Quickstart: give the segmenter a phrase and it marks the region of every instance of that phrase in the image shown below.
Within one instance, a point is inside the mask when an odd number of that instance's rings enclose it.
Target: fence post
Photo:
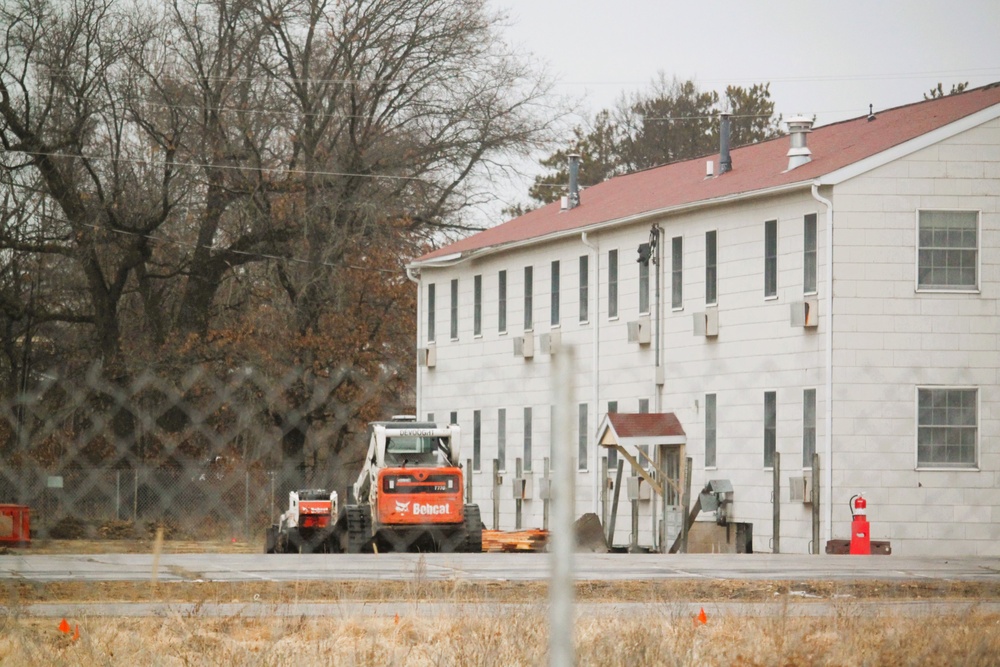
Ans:
[[[549,528],[549,518],[551,491],[552,490],[550,475],[550,459],[546,456],[543,460],[543,476],[548,488],[548,492],[543,500],[543,530],[547,531]]]
[[[493,530],[499,530],[499,514],[500,490],[499,460],[495,458],[493,460],[493,489],[492,493],[493,497]]]
[[[515,498],[515,530],[521,530],[522,526],[522,501],[520,495],[516,495]],[[523,468],[522,459],[519,457],[515,459],[515,483],[519,483],[523,474]]]
[[[600,496],[601,510],[602,514],[601,518],[602,526],[606,530],[608,519],[608,461],[606,456],[600,457],[600,483],[601,481]]]
[[[812,534],[813,548],[812,553],[817,555],[820,554],[820,463],[819,453],[813,453],[812,460],[812,483],[811,487],[812,515]]]
[[[466,460],[465,477],[466,481],[465,502],[467,504],[473,503],[473,460],[470,458]]]
[[[137,520],[138,494],[138,468],[133,468],[133,504],[132,521],[134,524]]]
[[[249,507],[250,485],[250,474],[249,469],[245,469],[245,477],[244,520],[244,532],[245,540],[249,542],[250,536],[250,512]]]
[[[773,471],[773,487],[772,492],[773,514],[773,524],[772,553],[780,553],[780,452],[774,452]]]
[[[116,504],[115,521],[120,520],[120,506],[121,502],[120,493],[120,482],[121,484],[120,475],[121,470],[116,470]]]

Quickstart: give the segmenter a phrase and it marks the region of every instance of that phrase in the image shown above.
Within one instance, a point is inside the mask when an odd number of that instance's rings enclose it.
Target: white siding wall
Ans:
[[[891,539],[895,554],[1000,554],[1000,412],[997,298],[1000,281],[1000,123],[994,121],[838,186],[834,202],[836,213],[836,357],[834,489],[838,489],[835,533],[849,534],[847,498],[856,491],[867,493],[873,539]],[[915,286],[917,209],[959,209],[980,211],[980,294],[916,292]],[[935,471],[916,469],[916,386],[955,385],[979,388],[979,470]]]
[[[1000,555],[1000,353],[998,349],[1000,268],[1000,124],[993,122],[837,186],[827,196],[834,202],[835,263],[833,537],[849,537],[849,497],[862,490],[868,498],[873,539],[890,539],[895,553],[960,553]],[[825,468],[825,408],[826,210],[804,190],[798,193],[662,219],[662,308],[664,384],[659,397],[661,410],[676,413],[685,429],[694,466],[693,491],[710,479],[730,479],[736,489],[734,520],[754,522],[755,550],[770,551],[772,471],[763,466],[763,392],[777,394],[777,450],[781,455],[781,551],[806,553],[811,539],[810,506],[790,502],[788,477],[802,475],[802,390],[816,388],[816,446]],[[536,499],[544,458],[550,456],[550,357],[541,353],[539,336],[549,332],[550,261],[561,260],[561,345],[575,350],[573,424],[578,402],[589,402],[591,430],[603,417],[608,401],[617,401],[619,412],[636,412],[641,398],[657,409],[654,369],[655,347],[627,343],[627,323],[639,317],[637,246],[649,238],[648,224],[589,234],[600,251],[589,259],[591,273],[600,265],[598,285],[592,279],[589,323],[578,322],[578,258],[590,250],[577,237],[492,255],[450,268],[424,269],[421,281],[437,283],[437,368],[422,369],[420,410],[442,419],[455,410],[463,427],[463,459],[472,458],[472,410],[482,410],[482,468],[473,475],[474,494],[488,527],[492,521],[491,477],[498,407],[507,409],[505,470],[499,527],[515,527],[511,485],[515,458],[522,455],[523,407],[533,407],[533,467]],[[927,294],[914,291],[916,209],[957,208],[981,210],[981,294]],[[916,471],[916,387],[925,383],[979,387],[979,471]],[[790,305],[803,300],[803,217],[817,213],[819,327],[807,329],[790,325]],[[705,311],[705,231],[717,230],[719,336],[708,338],[693,335],[692,314]],[[534,360],[514,358],[512,339],[523,334],[523,266],[534,266]],[[778,295],[764,299],[764,221],[778,220]],[[704,394],[717,394],[717,469],[704,470]],[[671,238],[684,238],[684,305],[679,311],[670,309]],[[609,320],[607,306],[607,250],[619,249],[618,317]],[[593,511],[593,464],[588,460],[588,472],[577,475],[577,513]],[[472,338],[473,275],[483,274],[483,337]],[[450,279],[460,277],[460,340],[449,341]],[[507,334],[497,333],[497,272],[507,270]],[[592,370],[593,326],[599,326],[599,396],[595,407]],[[623,494],[615,543],[628,541],[630,509]],[[525,502],[523,526],[541,527],[542,501]],[[642,503],[641,544],[651,543],[650,502]]]

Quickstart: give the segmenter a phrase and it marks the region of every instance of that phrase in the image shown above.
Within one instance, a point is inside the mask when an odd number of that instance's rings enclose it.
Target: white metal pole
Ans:
[[[573,452],[572,423],[574,350],[568,347],[555,356],[551,380],[554,411],[554,427],[552,435],[553,482],[551,488],[553,512],[553,527],[549,537],[552,547],[551,558],[549,663],[551,667],[571,667],[575,664],[574,651],[574,538],[573,518],[575,507],[575,492],[574,488],[575,460]]]

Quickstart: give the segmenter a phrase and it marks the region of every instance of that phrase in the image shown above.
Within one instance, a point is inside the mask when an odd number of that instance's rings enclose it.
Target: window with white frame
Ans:
[[[816,389],[810,388],[803,391],[803,421],[802,444],[802,465],[804,469],[811,469],[813,464],[813,456],[816,450],[816,428],[817,424],[816,405]]]
[[[458,339],[458,286],[459,284],[458,279],[451,280],[450,305],[450,337],[453,341]]]
[[[551,262],[550,304],[550,325],[555,326],[560,325],[560,260],[555,260]]]
[[[481,410],[473,410],[473,470],[477,471],[481,470],[481,436],[482,432],[481,415]]]
[[[579,260],[579,322],[584,323],[588,322],[589,316],[589,255],[580,255]]]
[[[920,210],[918,214],[918,248],[917,285],[919,289],[938,290],[974,290],[978,288],[978,237],[979,217],[977,211]]]
[[[454,411],[450,412],[450,419],[449,424],[451,425],[458,424],[458,413],[457,411]]]
[[[436,288],[434,282],[427,285],[427,331],[426,336],[429,343],[435,341],[435,310]]]
[[[640,398],[638,401],[638,412],[642,414],[649,413],[649,398]]]
[[[816,213],[804,215],[803,226],[803,294],[815,294],[817,290],[817,218]]]
[[[764,223],[764,292],[765,298],[777,297],[777,220],[769,220]]]
[[[482,275],[478,274],[474,276],[474,300],[473,323],[474,336],[482,336]]]
[[[675,237],[672,239],[671,256],[671,306],[673,310],[678,310],[683,309],[683,237]]]
[[[717,435],[716,400],[716,394],[705,394],[705,459],[704,464],[705,468],[714,468],[717,466],[716,455]]]
[[[608,315],[609,319],[618,318],[618,249],[608,250]]]
[[[506,408],[498,408],[497,435],[497,456],[499,463],[499,470],[506,471]]]
[[[588,403],[580,403],[578,410],[578,470],[588,470],[588,442],[589,438],[588,417]]]
[[[498,272],[498,333],[506,333],[507,329],[507,273],[505,269]]]
[[[522,470],[525,472],[530,472],[532,468],[532,443],[533,437],[532,408],[525,406],[523,414],[524,418],[523,423],[524,430],[523,431],[523,466]]]
[[[776,392],[769,391],[764,393],[764,424],[763,459],[765,468],[773,468],[774,462],[774,455],[776,451]]]
[[[524,313],[523,328],[525,332],[533,330],[533,266],[526,266],[524,269]]]
[[[917,391],[917,468],[976,468],[978,464],[977,450],[978,428],[978,397],[976,388],[932,387],[920,387]]]
[[[639,302],[638,306],[640,314],[648,314],[650,311],[650,262],[639,262],[639,290],[638,294]]]
[[[713,305],[717,304],[718,291],[717,278],[717,232],[713,230],[706,232],[705,237],[706,266],[705,267],[705,297],[706,305]]]

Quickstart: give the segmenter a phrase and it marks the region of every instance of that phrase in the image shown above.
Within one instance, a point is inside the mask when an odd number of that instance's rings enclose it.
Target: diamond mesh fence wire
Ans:
[[[122,387],[110,381],[96,367],[80,379],[47,374],[34,391],[0,400],[0,502],[30,506],[33,538],[146,538],[162,526],[167,537],[258,540],[287,505],[288,491],[303,488],[327,488],[343,494],[358,473],[364,448],[363,407],[375,393],[376,385],[351,378],[355,391],[346,401],[335,395],[344,383],[297,372],[275,379],[245,368],[221,380],[202,369],[192,369],[179,381],[169,381],[146,372]]]

